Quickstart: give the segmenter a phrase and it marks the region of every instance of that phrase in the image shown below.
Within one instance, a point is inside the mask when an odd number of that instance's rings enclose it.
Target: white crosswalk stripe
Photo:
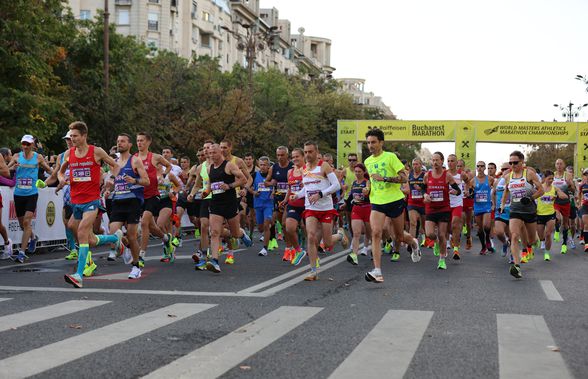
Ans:
[[[269,345],[309,319],[322,310],[322,308],[312,307],[301,307],[283,306],[256,320],[241,327],[229,334],[196,350],[181,358],[151,373],[145,378],[215,378],[223,374],[242,361]]]
[[[209,309],[215,306],[211,304],[200,304],[178,303],[125,320],[73,337],[7,358],[0,361],[0,371],[2,378],[20,378],[35,375],[85,356],[126,341]],[[35,358],[31,362],[31,357]]]
[[[333,372],[330,378],[351,378],[370,377],[402,378],[406,371],[416,351],[433,315],[433,312],[423,311],[392,310],[387,312],[381,320],[369,333],[342,364]]]
[[[89,309],[109,303],[111,301],[74,300],[34,309],[22,312],[0,317],[0,332],[42,321]]]
[[[12,300],[12,298],[0,298],[0,302]]]

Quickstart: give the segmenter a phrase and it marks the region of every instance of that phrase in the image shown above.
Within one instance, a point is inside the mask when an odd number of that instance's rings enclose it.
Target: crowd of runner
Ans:
[[[235,252],[241,244],[250,248],[255,230],[259,231],[262,246],[257,255],[263,257],[279,248],[278,241],[283,241],[282,260],[297,267],[307,256],[311,271],[304,280],[313,281],[319,279],[320,253],[329,253],[337,243],[348,250],[347,262],[357,266],[361,255],[373,261],[373,269],[365,274],[366,281],[383,283],[382,254],[389,254],[393,263],[401,258],[401,248],[406,250],[415,264],[421,260],[421,247],[429,247],[438,258],[437,269],[447,270],[446,259],[460,260],[463,252],[472,250],[472,234],[475,229],[481,244],[480,255],[495,253],[495,240],[501,255],[510,264],[509,273],[516,278],[522,278],[521,265],[533,259],[536,252],[543,252],[543,261],[550,262],[554,241],[562,255],[574,248],[577,232],[580,245],[588,238],[588,168],[581,179],[574,179],[573,170],[558,158],[553,170],[540,171],[526,165],[522,152],[514,151],[498,170],[496,164],[480,161],[471,169],[453,154],[446,157],[440,152],[433,153],[430,168],[425,168],[421,160],[401,161],[395,153],[384,151],[384,133],[378,129],[370,129],[365,137],[371,155],[360,164],[357,154],[348,154],[348,167],[335,168],[331,154],[321,154],[316,143],[309,141],[301,148],[277,147],[276,157],[245,155],[243,159],[233,155],[231,141],[206,141],[197,154],[198,162],[193,165],[188,157],[174,158],[172,149],[166,148],[159,154],[150,151],[151,135],[144,133],[118,135],[115,147],[108,152],[87,142],[88,128],[84,122],[73,122],[64,138],[68,148],[50,164],[36,150],[36,141],[32,135],[22,136],[20,153],[12,155],[9,149],[0,149],[0,185],[14,187],[14,205],[23,236],[16,250],[0,220],[0,234],[5,244],[0,258],[22,263],[35,251],[38,239],[31,224],[37,206],[38,189],[50,186],[63,197],[63,221],[66,229],[68,260],[77,260],[77,271],[65,276],[65,281],[78,288],[82,286],[84,276],[92,276],[97,266],[91,255],[91,247],[105,245],[110,247],[108,261],[122,260],[131,267],[129,279],[140,279],[150,238],[161,239],[162,246],[161,263],[174,263],[176,248],[182,245],[182,218],[187,215],[194,228],[197,244],[192,255],[195,269],[221,273],[221,256],[225,265],[235,264]],[[108,215],[108,231],[102,228],[103,213]],[[39,177],[43,170],[47,173],[44,181]],[[134,143],[138,152],[131,154]]]

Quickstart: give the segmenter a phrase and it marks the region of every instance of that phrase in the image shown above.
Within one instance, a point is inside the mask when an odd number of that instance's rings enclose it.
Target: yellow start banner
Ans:
[[[476,121],[471,123],[477,128],[476,138],[478,142],[528,143],[526,144],[539,143],[575,143],[577,138],[577,124],[566,122],[511,122]]]
[[[455,140],[455,121],[416,121],[394,120],[360,120],[355,121],[357,128],[357,132],[359,140],[365,140],[365,135],[367,131],[373,128],[379,128],[384,132],[386,141],[405,141],[428,142],[451,141]]]

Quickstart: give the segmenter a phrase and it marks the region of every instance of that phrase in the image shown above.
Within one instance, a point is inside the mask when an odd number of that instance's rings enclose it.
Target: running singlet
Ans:
[[[509,220],[510,199],[506,199],[505,205],[505,209],[502,210],[502,214],[498,212],[504,193],[506,187],[505,186],[506,181],[504,177],[501,177],[498,182],[496,189],[496,201],[495,218],[499,218],[506,221]]]
[[[423,170],[416,178],[412,169],[409,174],[408,181],[409,188],[408,203],[409,206],[420,207],[424,207],[424,196],[423,198],[424,178],[425,173]]]
[[[142,160],[144,166],[148,176],[150,182],[149,186],[144,188],[144,198],[149,199],[156,196],[159,196],[158,186],[157,169],[153,164],[153,154],[150,152],[148,152],[146,159]],[[139,157],[139,152],[135,156]]]
[[[555,209],[554,205],[556,197],[557,197],[556,190],[555,186],[552,185],[550,190],[545,192],[542,196],[537,199],[537,215],[542,216],[552,215],[555,213]]]
[[[225,173],[225,169],[228,161],[224,160],[221,165],[217,168],[214,167],[214,163],[210,168],[209,177],[212,196],[212,202],[217,203],[229,202],[233,202],[236,197],[236,188],[230,188],[227,190],[222,189],[221,186],[223,183],[228,184],[234,183],[235,179],[234,175]]]
[[[202,179],[203,190],[207,188],[210,181],[209,178],[208,169],[208,165],[209,165],[208,161],[205,161],[202,165],[200,175]],[[195,195],[194,199],[201,199],[202,194],[202,190],[201,190]],[[204,199],[211,199],[212,197],[212,193],[211,193]]]
[[[310,170],[305,165],[303,169],[303,185],[306,190],[305,208],[308,210],[321,211],[329,211],[334,209],[332,197],[326,195],[319,199],[314,204],[310,204],[309,197],[322,191],[327,189],[330,185],[329,181],[321,172],[321,167],[324,161],[319,161],[317,165],[314,169]]]
[[[568,185],[566,181],[566,177],[565,172],[562,177],[556,177],[554,173],[554,177],[552,185],[556,187],[566,194],[567,194],[569,190]],[[562,205],[569,204],[570,202],[569,198],[567,199],[561,199],[557,197],[555,199],[555,204]]]
[[[160,198],[161,199],[169,198],[170,197],[170,193],[172,189],[172,184],[169,178],[169,174],[166,177],[159,181],[157,187]]]
[[[480,182],[477,176],[473,179],[475,180],[474,195],[474,214],[489,213],[491,210],[492,205],[491,198],[491,190],[489,184],[489,180],[488,176],[485,176],[484,182]]]
[[[115,177],[114,181],[114,185],[113,200],[118,200],[136,198],[143,202],[144,192],[144,187],[140,185],[136,184],[129,183],[124,179],[126,176],[134,178],[137,180],[139,179],[139,175],[135,171],[132,166],[132,162],[133,156],[130,156],[125,165],[120,168],[119,174]]]
[[[101,166],[95,161],[94,156],[95,145],[88,145],[88,153],[82,158],[76,156],[76,148],[72,147],[69,151],[70,187],[71,200],[73,204],[82,204],[91,202],[100,199],[100,190]]]
[[[461,193],[458,195],[449,194],[450,206],[452,208],[463,206],[464,190],[464,185],[462,179],[462,171],[458,169],[456,175],[452,175],[455,181],[458,185],[460,189]]]
[[[265,182],[267,175],[260,172],[256,172],[253,177],[253,187],[254,191],[258,191],[258,195],[254,197],[254,208],[273,207],[273,199],[272,194],[273,190],[273,186],[266,186]]]
[[[513,173],[511,170],[508,187],[510,196],[510,201],[511,205],[510,209],[511,213],[534,214],[536,213],[536,203],[531,199],[530,204],[523,204],[520,200],[524,197],[530,198],[533,193],[534,187],[528,182],[526,177],[527,173],[527,169],[524,169],[521,178],[513,178]]]
[[[18,165],[15,176],[16,184],[14,191],[14,195],[19,196],[31,196],[37,194],[38,190],[36,186],[36,182],[38,179],[39,168],[38,157],[38,153],[34,152],[29,160],[25,158],[24,152],[20,152],[18,158]]]
[[[363,189],[367,187],[367,179],[360,182],[354,181],[351,187],[350,194],[353,204],[357,206],[370,205],[369,199],[369,195],[364,195]]]
[[[391,152],[383,152],[378,156],[376,157],[372,155],[366,159],[364,163],[370,176],[377,174],[383,177],[393,177],[397,176],[399,171],[403,170],[404,166],[395,154]],[[405,195],[401,190],[401,183],[391,183],[380,181],[371,180],[371,182],[370,203],[378,205],[391,203],[393,202],[404,199]]]
[[[66,184],[62,187],[63,193],[63,198],[64,206],[70,206],[71,204],[70,186],[69,183],[69,165],[68,167],[65,171],[64,175]],[[65,152],[60,155],[60,165],[63,165],[65,156]]]
[[[582,196],[581,201],[582,199],[582,206],[588,206],[588,183],[583,183],[579,189],[581,192]]]
[[[302,183],[303,177],[302,175],[296,176],[293,175],[295,168],[290,171],[288,178],[288,184],[290,188],[290,193],[293,194],[299,192],[303,187]],[[304,207],[305,203],[305,198],[300,198],[302,199],[297,199],[293,200],[289,199],[288,202],[289,205],[295,207]]]
[[[293,168],[293,163],[289,161],[287,167],[282,167],[276,162],[272,167],[272,177],[269,179],[276,180],[275,193],[275,200],[279,200],[279,201],[283,200],[287,192],[288,188],[288,171]]]
[[[444,170],[439,178],[433,178],[433,171],[429,171],[427,175],[426,193],[431,197],[431,202],[425,204],[425,210],[426,214],[437,213],[451,212],[449,197],[449,191],[446,179],[447,171]]]

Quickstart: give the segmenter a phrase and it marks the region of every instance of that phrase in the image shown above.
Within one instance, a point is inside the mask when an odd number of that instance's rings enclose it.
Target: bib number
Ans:
[[[442,202],[444,199],[443,191],[431,191],[431,192],[429,195],[431,199],[432,202]]]
[[[17,181],[17,188],[25,190],[33,189],[32,188],[33,181],[32,178],[19,178]]]
[[[225,192],[225,191],[222,187],[222,185],[225,183],[223,182],[215,182],[210,184],[212,185],[211,186],[212,194],[215,195],[221,194]]]
[[[422,191],[413,189],[412,191],[411,189],[411,195],[412,199],[421,199],[423,198],[423,194]]]
[[[77,168],[72,171],[73,182],[79,182],[77,183],[84,182],[90,182],[91,180],[91,169],[89,168]]]
[[[482,193],[476,193],[475,196],[475,202],[482,203],[488,202],[488,194],[484,192]]]

